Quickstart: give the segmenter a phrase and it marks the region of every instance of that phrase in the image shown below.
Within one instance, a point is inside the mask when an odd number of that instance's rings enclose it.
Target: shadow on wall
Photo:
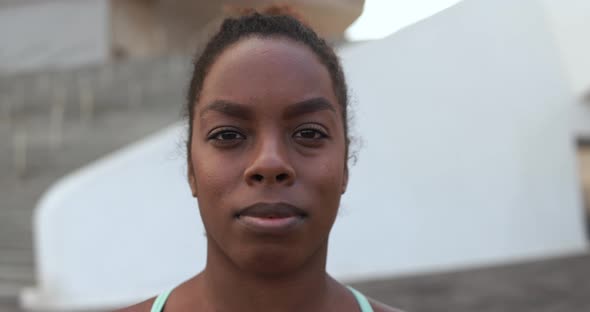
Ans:
[[[579,173],[581,181],[581,185],[586,215],[586,224],[587,236],[590,241],[590,138],[581,138],[578,143],[578,149],[577,153],[579,165]]]

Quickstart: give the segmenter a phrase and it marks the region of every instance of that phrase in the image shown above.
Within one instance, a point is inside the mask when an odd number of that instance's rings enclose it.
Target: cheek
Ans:
[[[339,202],[344,175],[344,166],[343,161],[329,158],[319,161],[313,165],[306,166],[301,169],[305,172],[303,176],[307,177],[307,179],[314,192],[321,198],[323,202]]]
[[[234,160],[227,160],[218,155],[208,155],[206,149],[201,149],[198,153],[199,148],[193,148],[192,161],[197,191],[197,198],[201,209],[206,209],[220,207],[224,207],[223,198],[229,198],[225,195],[232,192],[241,180],[241,176],[238,163]]]

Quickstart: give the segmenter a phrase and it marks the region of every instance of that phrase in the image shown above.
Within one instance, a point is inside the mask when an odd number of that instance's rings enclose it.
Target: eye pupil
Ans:
[[[316,131],[310,130],[302,130],[301,132],[301,136],[304,138],[315,138],[316,136]]]
[[[233,132],[225,132],[220,134],[220,138],[223,140],[233,140],[238,138],[238,137],[237,133]]]

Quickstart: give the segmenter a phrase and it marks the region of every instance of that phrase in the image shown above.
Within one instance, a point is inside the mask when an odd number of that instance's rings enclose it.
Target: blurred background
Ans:
[[[401,146],[412,148],[436,134],[456,131],[438,126],[465,123],[467,131],[484,133],[467,141],[447,139],[461,145],[465,155],[455,158],[438,151],[448,148],[436,144],[415,150],[422,155],[409,160],[392,151],[390,161],[409,164],[399,176],[418,176],[441,183],[436,185],[411,184],[408,188],[416,198],[432,198],[443,206],[461,206],[460,200],[435,197],[437,188],[462,180],[482,187],[474,189],[473,202],[494,202],[498,215],[473,212],[470,202],[460,209],[433,213],[445,222],[411,223],[421,230],[403,242],[420,241],[420,235],[434,239],[443,231],[469,223],[456,237],[483,238],[475,244],[483,248],[494,229],[485,228],[486,218],[501,217],[506,227],[495,253],[486,254],[475,249],[447,248],[438,257],[394,244],[395,238],[374,236],[368,245],[375,249],[391,248],[407,255],[403,264],[382,256],[382,263],[358,262],[349,266],[376,267],[348,275],[354,286],[376,299],[409,311],[590,311],[590,257],[586,251],[590,206],[590,2],[586,0],[529,0],[516,3],[502,0],[281,0],[299,10],[312,27],[329,41],[341,55],[351,84],[360,137],[374,138],[365,103],[374,102],[368,93],[390,96],[372,82],[391,80],[392,89],[400,88],[406,107],[393,110],[413,117],[421,103],[418,94],[431,92],[442,95],[424,102],[436,102],[451,110],[448,119],[421,119],[425,134],[403,139]],[[157,134],[179,125],[193,56],[225,17],[240,8],[261,7],[277,1],[115,0],[0,0],[0,215],[0,311],[64,311],[105,310],[134,296],[112,297],[104,306],[99,297],[68,303],[68,292],[59,287],[68,283],[59,270],[85,271],[57,260],[56,254],[81,253],[76,244],[85,244],[83,232],[67,232],[67,236],[81,239],[71,244],[57,238],[69,226],[64,222],[83,219],[91,225],[93,212],[85,213],[84,198],[91,198],[82,187],[90,179],[115,188],[138,187],[123,183],[126,165],[118,169],[122,178],[96,179],[96,169],[122,157],[146,154],[139,145],[156,146]],[[501,112],[490,112],[496,126],[491,131],[470,116],[486,119],[485,110],[470,112],[468,108],[487,104],[485,97],[493,99]],[[361,162],[378,153],[371,146],[360,149],[360,163],[353,173],[361,181],[372,169]],[[490,151],[506,145],[505,153],[470,167],[470,161],[484,158],[467,156],[490,147]],[[489,74],[488,68],[515,69],[484,79],[465,76],[480,65],[482,76]],[[394,72],[405,70],[395,59],[418,63],[398,78]],[[458,97],[448,90],[470,89],[480,97]],[[520,74],[528,79],[519,86],[501,81]],[[514,198],[540,195],[539,200],[517,199],[523,210],[513,209]],[[403,204],[429,207],[430,203],[407,199]],[[491,141],[503,138],[519,138],[508,145]],[[334,272],[355,271],[335,262]],[[462,174],[447,165],[457,161]],[[549,225],[530,229],[523,224]],[[500,88],[478,89],[488,83]],[[466,211],[483,219],[475,222]],[[185,270],[170,280],[183,279]],[[440,114],[433,106],[425,113]],[[66,201],[71,210],[58,209]],[[382,233],[396,233],[393,225]],[[448,61],[449,69],[436,67]],[[68,184],[57,184],[66,175]],[[423,211],[423,220],[434,215]],[[111,197],[107,187],[101,196]],[[423,248],[436,250],[436,243]],[[524,119],[510,119],[521,113]],[[355,197],[344,201],[354,205]],[[410,193],[400,191],[400,199]],[[521,127],[504,126],[513,122]]]

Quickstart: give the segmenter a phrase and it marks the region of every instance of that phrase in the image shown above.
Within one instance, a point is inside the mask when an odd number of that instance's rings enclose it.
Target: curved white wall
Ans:
[[[381,41],[341,51],[350,84],[357,99],[357,125],[365,143],[358,166],[353,169],[351,191],[344,203],[361,213],[365,208],[370,211],[363,221],[340,220],[340,224],[350,223],[369,224],[367,237],[379,237],[384,228],[388,231],[387,241],[391,248],[377,251],[374,244],[355,244],[355,251],[383,259],[383,264],[361,269],[374,276],[381,272],[399,273],[514,259],[536,255],[547,255],[585,247],[580,196],[576,168],[574,133],[590,123],[590,115],[581,115],[561,71],[558,55],[545,23],[544,12],[537,1],[465,1],[465,2]]]
[[[120,151],[65,178],[51,188],[38,204],[34,221],[36,249],[36,259],[39,281],[38,290],[28,290],[23,293],[23,306],[35,309],[50,307],[59,310],[90,307],[108,307],[114,303],[134,301],[159,291],[165,286],[179,282],[200,270],[204,264],[205,241],[200,217],[184,175],[184,159],[180,151],[183,134],[181,126],[170,128]]]
[[[588,40],[590,25],[590,1],[586,0],[541,0],[544,5],[547,17],[554,39],[557,44],[571,88],[577,97],[587,97],[590,102],[590,56],[590,40]]]
[[[350,280],[509,261],[586,250],[578,181],[575,172],[571,97],[561,75],[558,59],[545,26],[540,5],[535,0],[469,0],[381,41],[356,46],[340,51],[353,93],[355,128],[364,141],[358,164],[352,168],[350,184],[331,238],[328,270],[338,278]],[[169,288],[200,270],[204,264],[205,242],[195,200],[191,197],[184,175],[184,159],[180,150],[183,130],[177,125],[71,175],[49,191],[39,205],[35,221],[39,276],[37,288],[23,292],[23,304],[28,307],[105,307],[125,304]]]

